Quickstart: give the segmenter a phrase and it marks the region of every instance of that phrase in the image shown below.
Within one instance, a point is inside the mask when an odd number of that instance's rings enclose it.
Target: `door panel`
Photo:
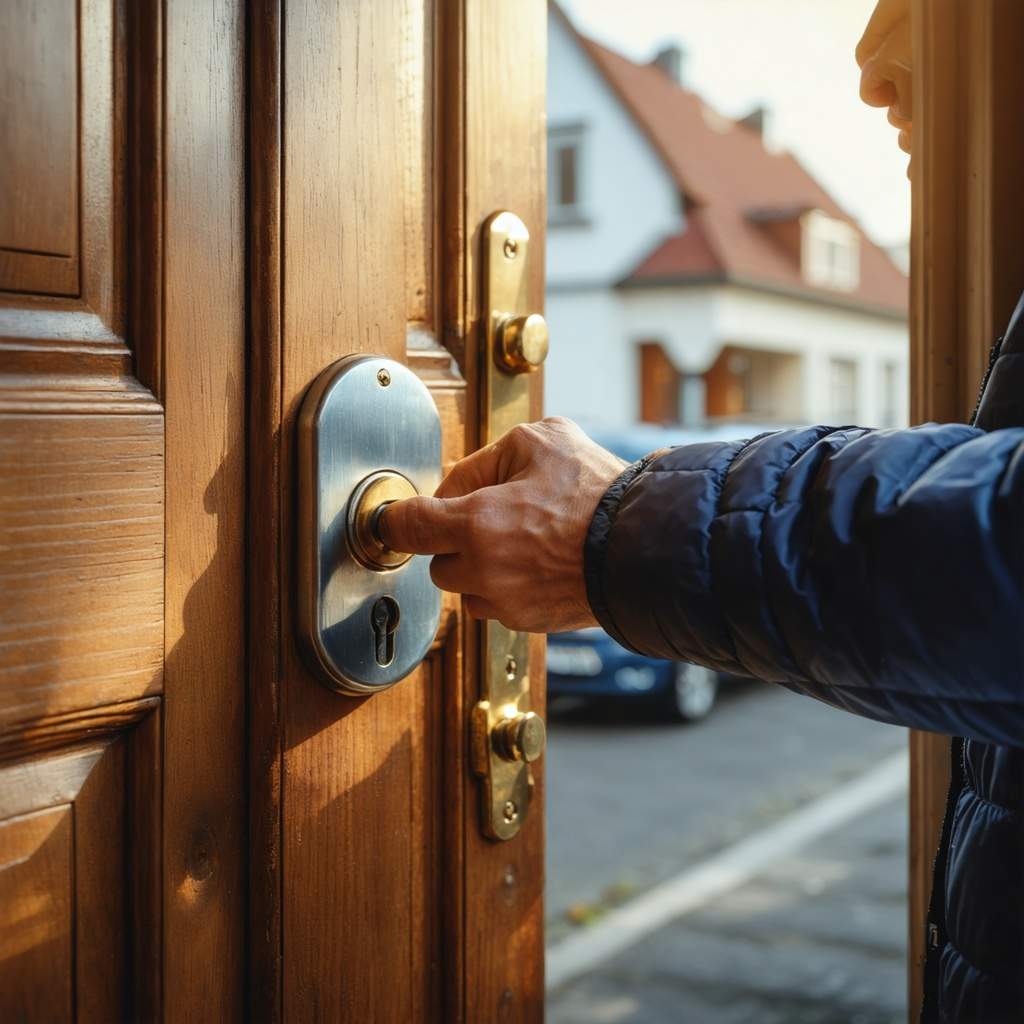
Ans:
[[[145,968],[160,949],[160,905],[155,886],[159,849],[159,739],[164,639],[164,418],[160,403],[133,373],[131,346],[138,340],[126,300],[128,278],[124,246],[129,200],[125,186],[128,128],[129,36],[153,30],[107,0],[85,0],[81,3],[7,4],[0,15],[2,82],[0,216],[0,776],[0,1015],[10,1019],[105,1020],[154,1008],[160,973]],[[132,92],[152,91],[152,69],[136,69]],[[139,268],[138,288],[153,290],[153,267]]]
[[[322,369],[343,355],[369,351],[404,361],[409,331],[432,346],[434,277],[432,261],[434,218],[430,169],[433,13],[424,3],[341,3],[301,0],[287,5],[284,43],[282,365],[284,419],[282,475],[287,494],[294,485],[292,426],[303,392]],[[441,720],[444,684],[442,640],[423,667],[390,691],[362,700],[342,697],[322,687],[299,661],[292,628],[287,628],[283,675],[282,841],[285,962],[283,1000],[285,1018],[424,1020],[441,1018],[438,964],[441,960],[440,898]],[[287,559],[282,621],[294,622],[292,564]],[[291,534],[294,505],[287,501],[283,513],[286,535]]]
[[[0,1018],[98,1020],[240,1014],[243,1003],[244,897],[243,458],[244,363],[242,22],[239,4],[110,0],[15,1],[0,13],[0,551]]]
[[[39,3],[35,0],[10,0],[0,12],[0,91],[18,105],[0,110],[0,151],[6,155],[0,166],[0,190],[12,198],[0,210],[0,287],[54,294],[76,294],[78,282],[78,104],[77,100],[78,38],[74,4],[63,2]],[[95,24],[86,14],[86,30]]]

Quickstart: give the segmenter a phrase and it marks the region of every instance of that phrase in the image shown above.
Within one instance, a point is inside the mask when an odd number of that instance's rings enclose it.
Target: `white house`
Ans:
[[[763,143],[760,112],[739,123],[722,117],[680,84],[681,51],[670,47],[648,65],[636,64],[580,35],[556,5],[550,5],[548,90],[549,174],[547,313],[552,340],[546,375],[546,411],[615,427],[639,421],[693,423],[724,417],[765,422],[819,422],[903,425],[907,418],[907,278],[790,154],[773,151]]]

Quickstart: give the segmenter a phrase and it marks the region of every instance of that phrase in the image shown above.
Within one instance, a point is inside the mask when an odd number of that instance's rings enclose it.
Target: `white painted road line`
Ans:
[[[550,991],[602,964],[665,925],[741,885],[773,863],[804,848],[807,844],[906,791],[909,780],[909,756],[903,751],[766,828],[717,853],[704,862],[655,887],[548,950],[546,957],[546,987]]]

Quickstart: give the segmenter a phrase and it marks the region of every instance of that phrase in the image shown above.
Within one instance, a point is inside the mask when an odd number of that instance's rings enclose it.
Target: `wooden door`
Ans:
[[[480,631],[449,598],[428,660],[393,690],[358,700],[325,690],[299,659],[295,637],[295,416],[304,391],[322,369],[344,355],[369,351],[406,361],[428,385],[441,414],[446,465],[476,446],[482,417],[480,227],[494,209],[513,209],[543,243],[545,5],[540,0],[503,4],[457,0],[9,0],[0,7],[0,875],[0,1016],[7,1020],[126,1019],[534,1022],[542,1017],[542,776],[520,835],[504,844],[484,839],[468,748],[470,711],[479,693]],[[540,310],[544,266],[537,243],[527,291]],[[533,703],[542,703],[542,640],[532,642]]]
[[[0,1018],[18,1021],[149,1019],[231,1019],[245,1003],[245,593],[244,74],[241,9],[225,0],[199,4],[112,0],[11,0],[0,5],[0,843]]]
[[[913,0],[914,75],[914,135],[912,277],[912,413],[914,421],[966,421],[971,415],[991,344],[1004,329],[1024,286],[1024,247],[1021,243],[1021,225],[1024,221],[1024,143],[1018,130],[1024,101],[1024,68],[1019,59],[1024,43],[1024,10],[1011,0]],[[924,732],[911,734],[909,1020],[918,1019],[925,953],[925,928],[934,859],[939,837],[949,778],[949,739]]]

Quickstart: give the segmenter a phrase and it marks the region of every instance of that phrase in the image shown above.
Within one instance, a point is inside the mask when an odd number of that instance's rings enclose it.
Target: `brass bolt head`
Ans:
[[[518,242],[516,239],[510,237],[505,239],[503,248],[504,255],[509,259],[513,259],[517,256],[519,247]]]
[[[498,326],[496,341],[497,345],[495,355],[500,367],[507,372],[518,373],[537,371],[546,359],[549,348],[549,327],[541,314],[531,314],[527,316],[508,316]]]
[[[492,731],[494,749],[502,759],[511,762],[533,763],[543,754],[546,744],[546,729],[543,719],[533,712],[519,712],[499,722]]]
[[[387,369],[382,367],[382,368],[378,370],[377,377],[378,383],[383,387],[389,386],[391,382],[391,374]]]
[[[510,800],[505,802],[503,809],[503,814],[504,820],[508,823],[514,822],[518,816],[518,809],[516,803]]]
[[[517,662],[514,656],[510,654],[507,656],[505,664],[505,673],[509,681],[514,681],[518,667]]]

